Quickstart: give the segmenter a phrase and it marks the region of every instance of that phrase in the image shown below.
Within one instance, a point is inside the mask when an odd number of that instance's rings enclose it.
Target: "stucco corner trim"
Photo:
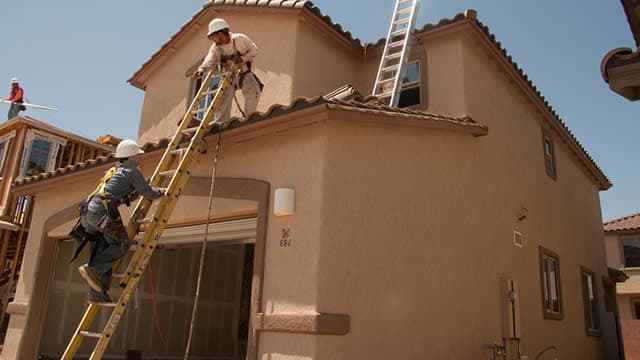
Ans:
[[[350,316],[345,314],[328,314],[324,313],[302,314],[268,314],[260,313],[256,315],[255,324],[255,330],[262,332],[278,332],[308,334],[321,335],[344,335],[348,333],[350,329]]]
[[[26,314],[29,307],[29,303],[25,302],[12,302],[7,305],[7,313],[12,314],[17,314],[22,315]]]

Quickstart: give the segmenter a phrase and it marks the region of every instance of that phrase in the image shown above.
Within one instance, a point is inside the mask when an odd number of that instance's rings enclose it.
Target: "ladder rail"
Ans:
[[[212,118],[221,104],[226,91],[233,91],[233,80],[239,70],[239,65],[234,65],[222,77],[213,99],[207,108],[206,112],[179,162],[175,174],[171,177],[165,194],[160,200],[158,207],[154,210],[153,219],[146,227],[143,238],[130,260],[121,283],[122,292],[103,329],[91,355],[90,359],[101,359],[103,355],[137,285],[156,247],[158,241],[190,177],[190,169],[197,154],[196,150],[209,127]],[[205,96],[211,95],[209,87],[213,79],[214,70],[210,70],[204,80],[199,90],[180,123],[178,129],[167,147],[149,182],[154,186],[160,186],[165,179],[159,174],[175,164],[176,158],[172,153],[182,144],[183,136],[183,130],[187,128],[193,117],[193,110]],[[77,351],[87,334],[98,334],[90,332],[89,328],[93,321],[100,306],[90,303],[80,322],[61,359],[66,360],[71,360]],[[138,201],[127,226],[127,233],[132,239],[137,235],[140,225],[137,220],[144,219],[150,209],[152,201],[143,197]]]
[[[389,29],[385,43],[373,88],[372,95],[384,98],[389,98],[389,106],[397,106],[400,98],[402,83],[406,71],[412,36],[415,30],[415,24],[420,5],[420,0],[397,0]],[[390,83],[392,81],[391,91],[381,85]],[[401,4],[411,4],[403,8],[400,8]],[[399,48],[399,51],[392,53],[389,51]],[[394,75],[387,77],[383,76],[390,73]],[[387,64],[394,60],[399,60],[392,64]],[[405,18],[401,16],[408,14]],[[400,40],[397,38],[404,37]]]
[[[410,45],[415,27],[416,15],[420,5],[420,0],[415,0],[410,15],[410,22],[407,26],[407,32],[405,41],[402,50],[402,54],[399,61],[400,66],[396,75],[396,80],[393,86],[392,94],[389,106],[397,106],[399,101],[403,80],[407,67],[407,62],[410,50]]]
[[[388,30],[384,48],[378,70],[376,80],[374,83],[374,87],[372,93],[374,95],[377,93],[379,84],[379,78],[382,74],[382,70],[384,67],[384,60],[386,56],[389,49],[389,45],[392,41],[391,40],[391,35],[393,31],[394,25],[392,20]],[[401,2],[397,0],[394,6],[393,19],[396,15]]]

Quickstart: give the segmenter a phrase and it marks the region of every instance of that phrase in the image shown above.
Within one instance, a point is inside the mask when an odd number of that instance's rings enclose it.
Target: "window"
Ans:
[[[14,130],[0,137],[0,172],[3,169],[5,160],[9,147],[12,138],[15,137],[16,132]]]
[[[632,299],[631,297],[632,311],[633,319],[638,320],[640,320],[640,298],[638,297],[633,297]]]
[[[50,171],[54,169],[57,156],[60,149],[66,144],[66,140],[50,134],[36,130],[30,128],[25,137],[25,143],[21,161],[19,177],[31,176]]]
[[[587,334],[593,336],[600,336],[600,322],[595,281],[595,274],[591,271],[581,266],[581,281],[583,292],[583,297],[585,320],[585,325]]]
[[[202,120],[207,109],[211,103],[213,99],[214,93],[215,95],[215,90],[219,82],[219,78],[214,78],[211,83],[207,92],[206,91],[207,96],[203,98],[198,106],[198,109],[195,116],[199,119]],[[194,82],[193,97],[195,98],[202,84],[203,77],[198,77]]]
[[[406,72],[403,79],[401,92],[398,107],[406,107],[414,105],[420,105],[422,96],[421,93],[421,80],[420,61],[414,61],[407,64]]]
[[[540,246],[540,269],[543,307],[543,316],[547,319],[555,319],[560,320],[563,316],[561,289],[560,274],[559,259],[558,255],[551,251]]]
[[[623,238],[622,241],[624,260],[624,264],[626,268],[635,267],[640,267],[640,238]]]
[[[545,169],[547,174],[554,179],[558,178],[557,177],[556,164],[555,155],[555,151],[553,141],[550,135],[543,130],[543,148],[545,164]]]

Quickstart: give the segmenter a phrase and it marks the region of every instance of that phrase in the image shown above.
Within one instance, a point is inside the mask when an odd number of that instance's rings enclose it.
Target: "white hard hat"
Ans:
[[[115,156],[117,159],[127,158],[144,153],[140,148],[137,143],[133,140],[127,139],[123,139],[118,145],[116,149]]]
[[[19,83],[18,79],[16,78],[12,78],[11,80],[11,84],[15,84]]]
[[[214,33],[225,29],[229,29],[229,26],[227,22],[223,19],[219,18],[214,18],[209,24],[209,31],[207,36],[211,36]]]

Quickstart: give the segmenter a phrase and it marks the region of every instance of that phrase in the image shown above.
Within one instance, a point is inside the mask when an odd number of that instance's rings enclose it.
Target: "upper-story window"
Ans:
[[[559,256],[546,248],[540,247],[540,269],[543,305],[543,317],[549,319],[563,319],[562,301],[560,277]]]
[[[553,140],[551,136],[547,132],[543,130],[543,148],[545,164],[545,169],[547,174],[554,179],[558,178],[557,177],[556,163],[555,150]]]
[[[2,136],[0,136],[0,170],[1,172],[4,168],[4,164],[11,140],[15,135],[16,134],[15,130],[12,131]]]
[[[19,177],[38,175],[44,172],[53,170],[55,166],[57,156],[60,149],[66,144],[66,140],[56,136],[37,130],[32,129],[27,131],[25,138],[25,143],[22,156]]]
[[[421,103],[422,95],[422,85],[421,76],[420,61],[416,60],[408,63],[405,75],[403,79],[401,92],[398,104],[398,107],[406,107],[414,105],[418,105]]]
[[[215,94],[217,86],[219,82],[219,78],[214,78],[211,83],[205,97],[201,100],[198,106],[198,109],[196,113],[196,117],[201,120],[206,112],[207,109],[211,103]],[[198,77],[193,83],[194,87],[192,90],[193,97],[195,97],[199,90],[202,85],[203,77]]]
[[[622,238],[622,246],[624,258],[624,267],[640,267],[640,238]]]

